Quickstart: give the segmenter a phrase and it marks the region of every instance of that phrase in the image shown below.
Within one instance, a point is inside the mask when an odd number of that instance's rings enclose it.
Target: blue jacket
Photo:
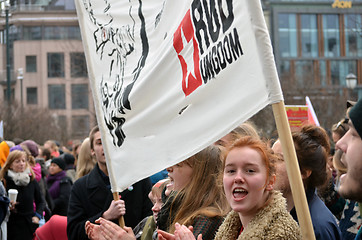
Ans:
[[[306,191],[306,195],[310,213],[314,231],[317,240],[338,240],[342,239],[341,232],[334,216],[319,197],[317,195],[315,189],[311,189]],[[298,222],[295,208],[293,208],[290,213],[297,222]]]

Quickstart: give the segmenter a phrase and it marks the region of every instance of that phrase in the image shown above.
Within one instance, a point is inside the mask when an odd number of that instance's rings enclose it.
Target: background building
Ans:
[[[264,1],[264,7],[270,17],[269,22],[271,36],[278,70],[286,104],[303,104],[305,96],[309,96],[315,106],[316,111],[322,125],[328,128],[344,114],[345,108],[345,100],[348,98],[357,100],[358,92],[361,99],[362,95],[362,0],[276,0]],[[347,89],[346,76],[351,73],[356,76],[358,83],[355,89]]]
[[[286,104],[305,104],[305,95],[310,97],[322,126],[328,128],[345,114],[345,99],[357,99],[358,95],[362,98],[362,0],[262,0],[265,16],[271,35],[278,70]],[[48,108],[63,131],[66,139],[81,139],[87,136],[90,129],[95,123],[95,114],[88,80],[86,64],[77,17],[73,0],[11,0],[9,23],[9,43],[11,78],[11,97],[27,109],[32,108]],[[5,102],[7,91],[6,58],[6,20],[2,11],[0,24],[0,99]],[[351,73],[356,76],[358,83],[355,89],[347,89],[346,76]]]
[[[11,80],[11,97],[27,108],[36,107],[49,109],[68,139],[82,139],[88,135],[90,129],[95,123],[95,116],[90,88],[88,82],[87,69],[74,1],[66,0],[26,0],[11,1],[9,21],[9,33]],[[0,99],[5,101],[7,96],[6,73],[6,35],[5,16],[0,21],[2,47],[0,51],[0,80],[1,86]]]

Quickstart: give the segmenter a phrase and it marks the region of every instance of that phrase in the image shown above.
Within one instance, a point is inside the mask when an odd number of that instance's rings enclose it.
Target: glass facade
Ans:
[[[339,57],[340,55],[340,31],[338,15],[336,14],[326,14],[328,15],[323,15],[323,29],[324,49],[324,56],[327,57]]]
[[[346,46],[346,56],[352,57],[361,56],[362,56],[362,34],[361,30],[362,24],[362,16],[357,14],[347,14],[345,15],[344,16],[345,32]]]
[[[88,99],[89,93],[88,88],[88,84],[72,84],[71,87],[72,108],[73,109],[88,109]]]
[[[78,52],[74,53],[70,53],[71,63],[70,65],[71,69],[71,76],[72,78],[83,77],[87,77],[87,67],[84,53],[82,52]]]
[[[38,104],[38,100],[37,97],[38,99],[37,88],[35,87],[30,87],[26,89],[26,94],[27,104],[34,104],[34,105]]]
[[[362,33],[361,35],[362,14],[324,13],[306,13],[302,11],[296,13],[289,9],[290,12],[284,12],[280,10],[276,15],[275,33],[274,45],[277,46],[276,54],[278,70],[282,83],[292,87],[305,89],[317,86],[337,86],[346,87],[345,78],[349,73],[353,73],[361,78],[359,72],[362,65]]]
[[[296,57],[297,55],[297,36],[296,19],[296,15],[294,14],[279,14],[278,16],[279,28],[279,47],[280,53],[282,57]]]
[[[36,56],[26,56],[26,72],[37,72],[37,63],[36,58],[37,60]]]
[[[51,78],[57,78],[64,77],[64,53],[49,53],[47,54],[48,66],[48,77]]]
[[[65,89],[65,85],[63,84],[49,84],[48,87],[48,104],[50,109],[65,109],[66,107],[65,98],[66,100]]]
[[[310,14],[301,14],[300,19],[301,17],[301,50],[302,54],[300,54],[304,57],[317,57],[318,55],[318,34],[317,23],[317,19],[316,15]]]

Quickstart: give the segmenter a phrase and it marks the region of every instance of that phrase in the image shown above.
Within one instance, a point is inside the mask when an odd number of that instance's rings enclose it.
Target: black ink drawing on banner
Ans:
[[[149,52],[149,45],[148,36],[146,30],[146,21],[142,8],[143,0],[129,0],[128,19],[122,19],[122,25],[117,25],[113,24],[117,21],[117,12],[112,10],[112,1],[108,0],[84,0],[83,3],[91,21],[95,26],[95,30],[93,33],[95,44],[95,51],[102,63],[99,69],[94,69],[94,71],[102,71],[102,78],[99,87],[101,91],[102,105],[102,110],[104,114],[104,120],[113,140],[114,145],[120,147],[123,143],[126,137],[122,127],[126,121],[125,115],[131,110],[131,103],[129,97],[135,83],[138,79],[147,59]],[[161,17],[163,9],[158,12],[155,18],[151,19],[155,29]],[[115,3],[120,0],[116,0]]]

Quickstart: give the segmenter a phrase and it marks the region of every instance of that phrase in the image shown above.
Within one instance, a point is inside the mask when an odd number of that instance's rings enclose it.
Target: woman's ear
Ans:
[[[308,179],[312,172],[313,171],[308,169],[306,170],[301,171],[301,175],[303,180]]]
[[[276,179],[276,175],[274,173],[273,175],[269,177],[269,180],[267,184],[265,189],[269,191],[273,190]]]

